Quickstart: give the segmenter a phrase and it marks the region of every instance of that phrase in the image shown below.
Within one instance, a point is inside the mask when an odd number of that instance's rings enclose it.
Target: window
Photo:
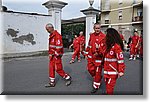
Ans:
[[[136,4],[137,2],[137,0],[133,0],[133,4]]]
[[[119,0],[119,4],[120,6],[123,2],[123,0]]]
[[[118,16],[119,14],[119,20],[122,20],[122,10],[119,10]]]
[[[105,17],[105,24],[109,24],[109,14],[106,14]]]
[[[122,20],[122,16],[119,16],[119,20]]]
[[[105,3],[105,7],[104,8],[105,10],[109,10],[110,8],[110,0],[106,0]]]
[[[109,14],[106,14],[105,16],[105,20],[109,20]]]
[[[119,0],[118,3],[119,3],[118,7],[121,8],[123,3],[123,0]]]
[[[118,26],[118,30],[121,35],[122,33],[122,26]]]
[[[141,8],[137,9],[137,16],[143,16],[143,12]]]

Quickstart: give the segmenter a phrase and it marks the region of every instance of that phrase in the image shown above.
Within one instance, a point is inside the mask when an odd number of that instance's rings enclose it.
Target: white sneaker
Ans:
[[[133,60],[136,60],[136,57],[134,57]]]
[[[82,60],[78,60],[79,64],[81,61]]]
[[[137,54],[137,58],[140,58],[139,54],[138,56]]]
[[[130,57],[129,60],[132,60],[134,58]]]

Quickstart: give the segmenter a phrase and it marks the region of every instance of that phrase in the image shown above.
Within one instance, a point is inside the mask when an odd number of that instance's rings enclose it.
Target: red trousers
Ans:
[[[113,94],[114,89],[116,82],[117,78],[105,78],[106,92],[106,94],[111,95]]]
[[[140,55],[143,56],[143,47],[140,47]]]
[[[74,61],[77,55],[78,60],[80,60],[80,48],[74,48],[74,52],[72,56],[72,60]]]
[[[97,89],[99,88],[101,83],[101,77],[102,79],[101,75],[102,69],[100,66],[96,66],[93,62],[89,61],[88,60],[87,69],[88,71],[93,78],[94,79],[93,82],[93,86],[96,90]]]
[[[71,77],[66,73],[65,72],[63,69],[61,57],[50,56],[49,59],[50,60],[49,65],[49,77],[51,82],[54,82],[55,78],[55,71],[63,78],[65,79]]]
[[[133,56],[137,55],[138,50],[138,46],[136,49],[136,45],[131,45],[130,50],[130,56],[132,56],[135,55]]]
[[[88,61],[87,65],[87,69],[91,76],[94,77],[96,74],[96,70],[95,72],[96,67],[95,67],[93,62],[89,61]]]
[[[81,49],[81,51],[80,51],[83,56],[85,56],[84,49],[85,51],[85,46],[82,46]]]
[[[81,53],[84,57],[85,55],[83,51],[82,50]]]

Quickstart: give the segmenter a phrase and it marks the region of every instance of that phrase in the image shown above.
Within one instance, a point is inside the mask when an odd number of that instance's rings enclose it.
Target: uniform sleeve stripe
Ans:
[[[124,63],[124,60],[118,60],[118,63]]]
[[[63,46],[59,46],[53,45],[49,45],[50,47],[58,49],[61,48],[63,48]]]

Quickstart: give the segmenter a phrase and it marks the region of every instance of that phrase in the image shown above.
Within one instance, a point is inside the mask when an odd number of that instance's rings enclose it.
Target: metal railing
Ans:
[[[132,20],[134,22],[143,21],[143,16],[135,16],[137,17],[133,17]]]

